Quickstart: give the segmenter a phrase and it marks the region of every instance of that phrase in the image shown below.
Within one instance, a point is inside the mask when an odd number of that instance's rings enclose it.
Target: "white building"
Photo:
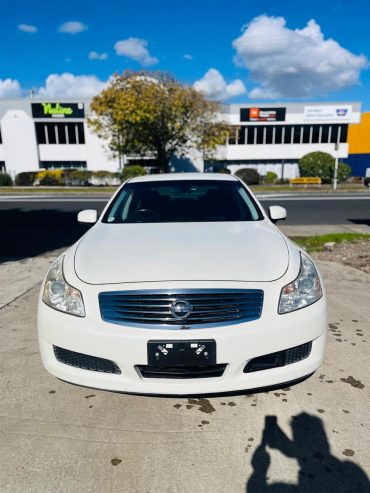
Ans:
[[[255,105],[247,104],[222,105],[221,118],[234,127],[236,131],[225,146],[221,146],[214,161],[204,161],[202,157],[196,153],[187,159],[174,158],[171,169],[179,171],[209,171],[226,166],[233,172],[242,167],[255,167],[263,176],[268,171],[275,171],[280,177],[283,172],[285,178],[297,176],[298,172],[297,162],[302,156],[312,151],[324,151],[343,159],[348,157],[347,133],[349,124],[359,123],[361,118],[360,103],[293,103],[277,104],[268,103]],[[21,171],[33,171],[43,168],[86,168],[90,170],[102,170],[117,171],[119,167],[118,159],[110,159],[103,142],[90,132],[86,122],[89,106],[89,100],[19,100],[0,100],[0,169],[5,170],[13,176]],[[125,162],[130,161],[130,157],[126,157]]]

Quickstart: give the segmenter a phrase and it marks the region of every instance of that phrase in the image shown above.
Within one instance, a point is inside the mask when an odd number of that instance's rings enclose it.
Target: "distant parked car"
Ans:
[[[38,327],[41,356],[46,369],[60,379],[86,386],[118,391],[157,394],[201,394],[257,388],[294,381],[315,372],[324,357],[327,333],[327,305],[321,277],[311,258],[281,233],[273,223],[286,218],[286,210],[278,206],[271,206],[267,214],[247,186],[236,177],[223,174],[191,174],[140,176],[127,181],[114,195],[99,218],[95,210],[84,210],[77,215],[80,222],[96,223],[81,239],[54,262],[43,283],[38,306]]]

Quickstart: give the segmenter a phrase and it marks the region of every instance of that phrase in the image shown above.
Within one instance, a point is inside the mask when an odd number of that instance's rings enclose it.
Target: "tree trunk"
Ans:
[[[164,173],[168,173],[169,171],[169,157],[166,152],[165,152],[160,149],[158,150],[157,151],[157,162],[160,169],[160,172]]]

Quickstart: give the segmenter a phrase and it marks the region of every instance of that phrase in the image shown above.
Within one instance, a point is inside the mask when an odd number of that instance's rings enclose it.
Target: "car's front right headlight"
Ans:
[[[279,304],[278,313],[282,314],[294,311],[303,308],[312,304],[322,297],[323,293],[319,276],[314,264],[311,260],[305,253],[301,252],[301,262],[300,271],[297,278],[291,283],[285,286],[284,287],[281,292]]]
[[[80,317],[85,317],[85,310],[81,292],[77,289],[69,285],[66,281],[63,274],[63,265],[64,257],[61,257],[54,262],[47,275],[43,290],[42,300],[51,307],[59,311]]]

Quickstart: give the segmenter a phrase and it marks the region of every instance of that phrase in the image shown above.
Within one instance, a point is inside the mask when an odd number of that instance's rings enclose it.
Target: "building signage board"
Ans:
[[[322,106],[305,106],[304,111],[304,121],[326,121],[328,120],[341,122],[339,121],[351,121],[352,113],[352,105],[324,105]]]
[[[285,121],[286,108],[282,107],[268,108],[264,108],[255,107],[251,108],[240,108],[240,122],[268,122]]]
[[[69,103],[47,102],[44,103],[32,103],[32,114],[33,118],[84,118],[85,114],[84,109],[84,103]]]

